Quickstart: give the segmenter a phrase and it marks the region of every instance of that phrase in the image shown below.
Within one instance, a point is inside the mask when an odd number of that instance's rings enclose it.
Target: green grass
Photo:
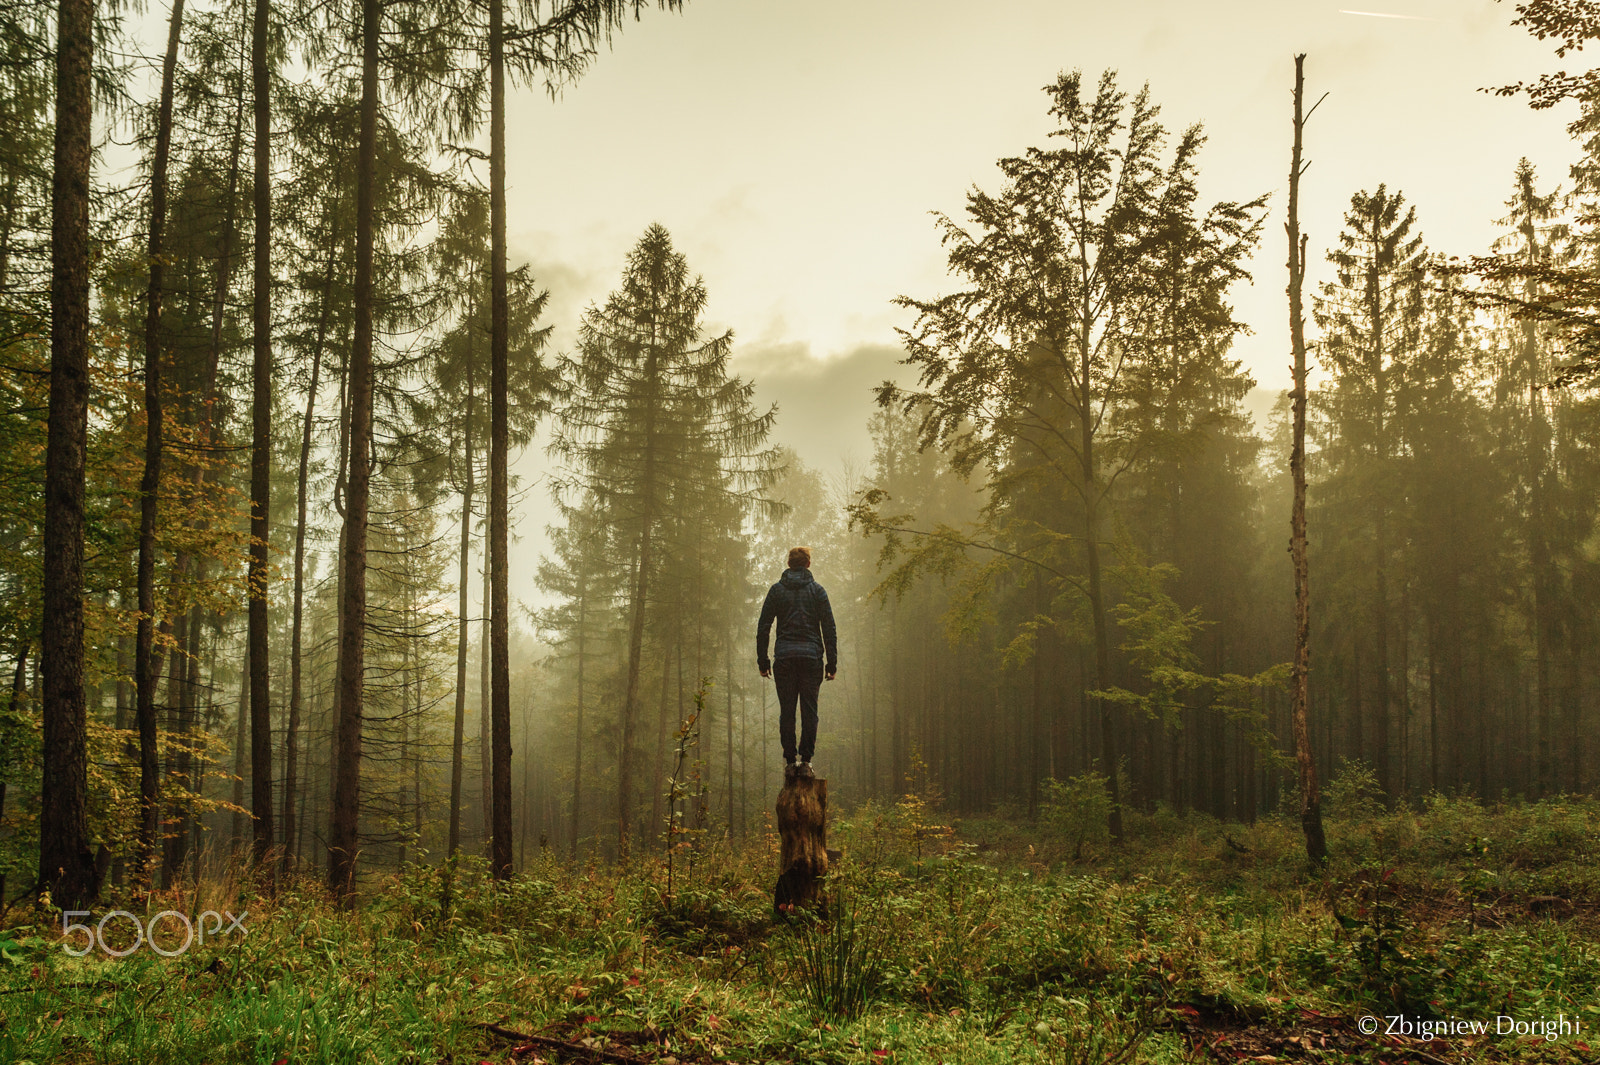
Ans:
[[[459,869],[448,911],[441,906],[440,871],[419,867],[388,880],[354,912],[339,912],[313,885],[289,885],[272,901],[243,895],[249,934],[217,937],[169,960],[142,948],[121,961],[64,952],[58,915],[38,914],[0,934],[0,1063],[413,1063],[583,1060],[547,1045],[524,1052],[479,1025],[490,1024],[571,1042],[615,1036],[643,1060],[770,1062],[1149,1063],[1196,1061],[1195,1039],[1281,1060],[1421,1061],[1352,1029],[1356,1016],[1403,1014],[1414,1019],[1579,1018],[1585,1032],[1551,1041],[1494,1036],[1427,1045],[1433,1057],[1451,1061],[1595,1061],[1600,1004],[1600,805],[1584,798],[1489,807],[1454,799],[1388,812],[1340,792],[1329,825],[1335,858],[1324,874],[1308,873],[1293,824],[1274,818],[1247,827],[1166,812],[1130,816],[1126,845],[1010,820],[969,821],[948,833],[925,805],[865,808],[831,826],[830,842],[847,850],[830,882],[827,916],[772,920],[773,840],[710,849],[669,901],[663,871],[651,864],[625,874],[546,859],[497,892],[472,860]],[[183,900],[161,897],[146,912],[186,908]]]

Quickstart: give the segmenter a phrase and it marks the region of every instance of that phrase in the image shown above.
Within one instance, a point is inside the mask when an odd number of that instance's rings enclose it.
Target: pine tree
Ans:
[[[734,497],[753,503],[760,487],[771,475],[771,454],[761,451],[775,412],[756,413],[751,403],[752,385],[725,373],[732,333],[706,338],[701,323],[707,295],[661,225],[651,225],[630,254],[620,289],[582,318],[578,357],[562,359],[558,431],[550,449],[567,467],[557,491],[592,495],[619,543],[629,545],[628,631],[619,744],[617,810],[619,859],[628,858],[634,803],[647,612],[663,582],[661,551],[673,517],[689,508],[685,497]],[[699,458],[707,453],[720,456],[715,478],[707,478]]]
[[[922,444],[948,447],[963,474],[987,465],[1002,471],[987,489],[996,501],[1048,483],[1076,519],[1077,529],[1031,522],[1032,542],[1011,556],[1024,565],[1049,564],[1047,572],[1086,600],[1092,623],[1095,691],[1112,688],[1112,649],[1103,558],[1113,483],[1138,452],[1116,416],[1135,382],[1133,367],[1154,361],[1164,345],[1146,330],[1170,309],[1171,252],[1192,268],[1179,304],[1188,321],[1210,311],[1209,333],[1237,331],[1215,295],[1240,273],[1240,262],[1254,242],[1260,202],[1219,204],[1197,219],[1188,206],[1194,159],[1203,140],[1197,127],[1182,134],[1167,165],[1160,163],[1166,135],[1146,89],[1129,100],[1109,71],[1088,99],[1079,73],[1063,75],[1046,89],[1062,146],[999,161],[1007,182],[1000,194],[968,193],[969,230],[940,215],[950,268],[971,287],[935,300],[899,299],[918,316],[914,329],[902,332],[911,364],[920,374],[920,389],[881,388],[879,401],[919,415]],[[1109,825],[1113,839],[1121,839],[1118,730],[1110,703],[1097,699],[1102,765],[1111,782]],[[1058,564],[1073,534],[1082,551],[1080,580]],[[1185,247],[1208,249],[1190,265]]]
[[[1554,421],[1563,405],[1561,393],[1552,394],[1546,386],[1554,374],[1549,328],[1526,316],[1512,325],[1508,357],[1496,386],[1497,405],[1505,408],[1503,416],[1521,441],[1513,444],[1514,492],[1528,563],[1527,585],[1531,591],[1530,622],[1534,645],[1537,746],[1534,791],[1541,798],[1554,790],[1553,744],[1558,601],[1563,595],[1551,539],[1555,529],[1554,497],[1558,492],[1554,464]],[[1561,190],[1539,194],[1534,166],[1524,157],[1516,168],[1507,216],[1497,221],[1512,231],[1496,242],[1492,250],[1527,267],[1528,274],[1506,294],[1530,303],[1543,303],[1548,296],[1534,271],[1562,264],[1567,255],[1567,226],[1557,221],[1563,212]]]
[[[1355,730],[1357,756],[1372,758],[1381,788],[1395,794],[1392,747],[1397,683],[1392,657],[1395,641],[1391,510],[1395,497],[1401,398],[1410,363],[1420,349],[1426,254],[1420,235],[1414,235],[1415,209],[1406,207],[1404,197],[1381,186],[1374,192],[1353,194],[1338,247],[1327,254],[1336,271],[1334,281],[1324,285],[1314,313],[1324,335],[1322,349],[1335,386],[1328,398],[1334,436],[1328,447],[1329,477],[1324,486],[1344,528],[1333,533],[1344,550],[1362,555],[1347,569],[1365,586],[1350,593],[1364,604],[1366,619],[1353,644],[1351,723]],[[1371,681],[1359,664],[1371,662]],[[1369,688],[1374,712],[1367,714]]]
[[[159,771],[154,686],[157,671],[153,646],[155,619],[156,519],[160,487],[163,440],[161,319],[166,253],[165,234],[175,72],[183,22],[183,0],[174,0],[170,15],[167,51],[163,60],[155,145],[151,169],[150,214],[147,247],[149,270],[144,337],[145,355],[144,373],[146,433],[144,467],[140,488],[140,518],[137,570],[137,624],[134,671],[137,725],[139,733],[141,810],[138,830],[137,880],[148,884],[159,818]]]
[[[269,677],[268,580],[270,488],[271,480],[273,367],[271,342],[273,325],[272,279],[271,66],[269,62],[270,0],[254,0],[251,53],[254,149],[253,188],[253,323],[251,486],[251,537],[247,582],[249,705],[252,758],[251,794],[253,859],[258,866],[266,862],[274,841],[271,717]]]
[[[57,15],[56,98],[51,261],[51,365],[43,548],[42,629],[43,715],[43,773],[40,816],[40,887],[49,891],[52,904],[65,909],[79,907],[97,897],[100,878],[88,842],[86,781],[87,761],[83,585],[85,458],[88,430],[90,297],[89,240],[94,0],[60,0]]]
[[[484,375],[493,330],[490,275],[484,253],[490,230],[488,198],[476,189],[462,188],[454,191],[440,234],[433,247],[434,269],[442,291],[435,296],[456,311],[455,322],[428,351],[434,390],[418,413],[446,439],[452,481],[462,496],[460,525],[456,707],[463,733],[465,724],[469,563],[479,444],[493,427],[482,394],[494,385]],[[551,329],[537,326],[549,294],[538,289],[526,265],[507,274],[506,336],[508,359],[503,390],[506,395],[506,445],[525,448],[549,406],[547,372],[540,356]],[[450,854],[459,843],[462,738],[458,734],[453,762]]]

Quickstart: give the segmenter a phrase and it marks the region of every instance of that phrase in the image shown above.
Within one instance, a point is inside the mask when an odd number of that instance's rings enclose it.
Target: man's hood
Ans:
[[[810,571],[802,568],[789,568],[783,573],[780,582],[790,588],[798,588],[812,583],[814,579]]]

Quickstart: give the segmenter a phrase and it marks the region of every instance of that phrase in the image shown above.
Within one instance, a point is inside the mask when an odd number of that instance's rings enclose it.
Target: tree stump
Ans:
[[[774,894],[775,909],[781,914],[792,908],[810,906],[820,895],[821,879],[827,875],[829,860],[825,839],[827,788],[825,779],[788,778],[778,797],[776,807],[777,822],[781,838],[780,871]]]

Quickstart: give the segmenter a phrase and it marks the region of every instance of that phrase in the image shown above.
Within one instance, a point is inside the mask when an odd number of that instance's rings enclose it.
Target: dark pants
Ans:
[[[809,762],[814,753],[818,721],[818,696],[823,677],[823,663],[821,659],[807,658],[784,658],[776,661],[773,668],[780,707],[780,734],[785,760],[791,763],[796,760],[795,721],[796,701],[800,704],[802,729],[798,752],[799,761]]]

